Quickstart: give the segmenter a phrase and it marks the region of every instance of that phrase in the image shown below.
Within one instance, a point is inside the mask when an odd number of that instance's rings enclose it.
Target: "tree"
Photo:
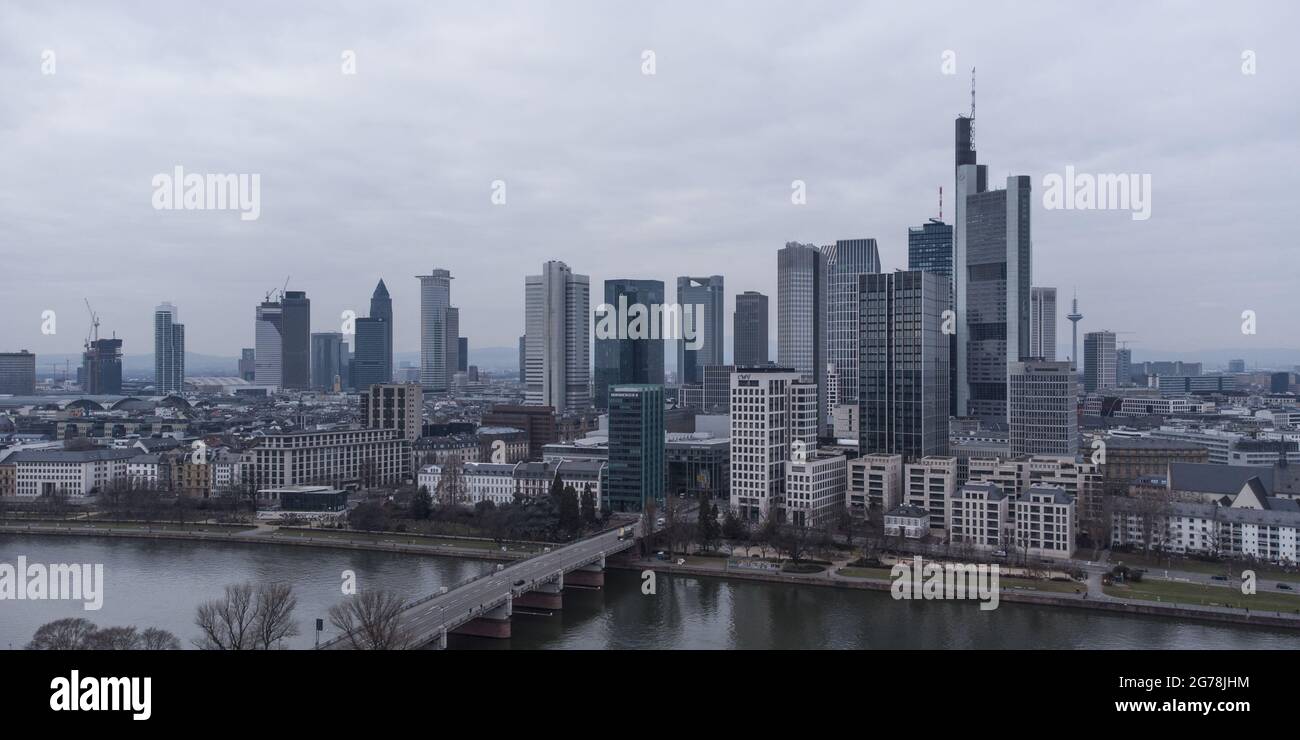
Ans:
[[[776,535],[772,542],[779,552],[783,553],[792,561],[797,564],[807,551],[810,540],[813,534],[814,530],[802,524],[777,527]]]
[[[24,648],[30,650],[90,650],[90,640],[96,629],[95,624],[84,618],[64,618],[47,623],[38,628],[32,639]]]
[[[589,483],[583,490],[580,502],[581,520],[584,525],[588,527],[594,526],[597,522],[597,513],[595,503],[595,498]]]
[[[412,500],[410,511],[411,518],[421,520],[427,520],[430,516],[432,512],[432,498],[426,486],[420,486]]]
[[[125,627],[110,627],[96,630],[89,636],[87,649],[94,650],[135,650],[139,648],[140,642],[140,636],[134,626]]]
[[[365,531],[381,531],[387,528],[388,514],[380,503],[366,501],[358,505],[348,513],[348,521],[352,528]]]
[[[179,639],[169,631],[157,628],[146,628],[140,635],[138,649],[147,650],[180,650],[181,646]]]
[[[746,522],[738,517],[729,509],[724,516],[721,531],[721,536],[728,541],[737,542],[748,540],[749,535],[749,529]]]
[[[438,503],[443,506],[457,506],[465,502],[467,495],[467,485],[464,477],[462,461],[458,455],[451,453],[442,467],[437,486],[437,495]]]
[[[571,538],[579,531],[581,524],[580,506],[576,490],[570,483],[564,486],[560,492],[555,507],[557,518],[557,529],[567,538]]]
[[[411,647],[412,637],[402,626],[401,615],[405,605],[404,600],[396,593],[382,589],[364,591],[329,609],[329,617],[331,624],[342,632],[353,650],[396,650]]]
[[[193,641],[197,648],[212,650],[264,650],[274,648],[282,639],[298,635],[298,627],[291,617],[297,601],[289,584],[266,584],[256,587],[250,582],[225,586],[224,598],[206,602],[198,607],[195,623],[201,630],[201,636]]]
[[[717,506],[711,501],[708,492],[701,492],[698,505],[698,520],[696,537],[701,549],[710,550],[714,549],[721,534],[721,526],[717,520],[718,513]]]

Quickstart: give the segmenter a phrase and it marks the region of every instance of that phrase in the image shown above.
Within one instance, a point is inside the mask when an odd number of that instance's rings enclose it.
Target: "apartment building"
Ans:
[[[847,497],[845,503],[853,515],[865,516],[870,508],[885,512],[891,511],[902,503],[903,471],[903,456],[899,454],[872,454],[848,461],[849,476]]]

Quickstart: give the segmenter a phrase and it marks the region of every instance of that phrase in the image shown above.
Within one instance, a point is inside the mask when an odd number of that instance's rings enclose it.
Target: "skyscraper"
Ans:
[[[348,385],[362,392],[371,385],[391,383],[393,373],[393,315],[391,298],[384,282],[381,278],[372,294],[368,318],[356,318],[352,351],[352,369],[348,378]]]
[[[647,384],[662,385],[664,381],[664,339],[660,338],[604,337],[598,335],[595,341],[595,371],[594,402],[597,409],[607,409],[609,388],[614,385],[633,384]],[[605,280],[604,289],[604,304],[606,311],[597,310],[597,326],[601,326],[601,318],[608,314],[616,326],[622,321],[631,322],[631,306],[640,305],[648,312],[652,306],[662,305],[664,301],[664,285],[662,281],[625,279]]]
[[[835,405],[858,403],[857,383],[858,371],[859,276],[880,273],[880,257],[875,239],[837,240],[834,245],[823,247],[827,268],[827,355],[828,365],[838,377],[838,394],[832,396],[831,389],[827,388],[827,417]]]
[[[1084,379],[1085,391],[1089,393],[1114,387],[1116,380],[1116,334],[1108,331],[1087,332],[1084,336]]]
[[[304,291],[286,291],[281,301],[282,311],[282,387],[290,389],[306,389],[310,387],[310,302]]]
[[[946,455],[948,450],[950,339],[942,330],[943,316],[951,301],[949,282],[945,276],[918,271],[862,275],[858,302],[860,314],[859,371],[859,454],[902,454],[906,463],[931,455]]]
[[[36,355],[26,350],[14,353],[0,353],[0,394],[25,395],[31,395],[35,393],[35,379]]]
[[[115,338],[107,339],[93,339],[87,344],[83,359],[81,375],[84,392],[89,395],[119,395],[122,390],[122,369],[121,364],[123,340]]]
[[[177,309],[169,302],[164,302],[155,309],[154,319],[155,347],[155,389],[158,394],[180,393],[183,389],[185,344],[184,335],[184,325],[179,323]]]
[[[469,349],[468,344],[468,337],[458,337],[458,352],[457,356],[458,360],[457,370],[460,372],[468,372],[469,365],[468,360]]]
[[[244,380],[251,382],[255,380],[255,372],[256,368],[254,348],[241,348],[241,357],[238,364],[239,377]]]
[[[953,275],[953,226],[932,217],[927,223],[917,227],[908,227],[908,271],[922,271],[942,275],[951,279]]]
[[[723,364],[724,334],[724,278],[720,274],[707,277],[677,277],[677,302],[681,308],[683,319],[683,328],[688,331],[696,326],[703,336],[695,340],[699,348],[693,350],[686,347],[687,342],[679,338],[677,344],[677,358],[678,382],[685,384],[700,384],[703,380],[703,367]],[[688,324],[684,317],[688,306],[693,320]]]
[[[442,269],[433,269],[429,275],[417,276],[421,284],[420,384],[425,389],[439,391],[448,389],[455,366],[455,352],[448,350],[458,341],[458,329],[453,333],[449,328],[450,315],[453,311],[450,300],[450,285],[452,278],[449,271]]]
[[[756,291],[746,291],[736,296],[733,333],[734,338],[733,363],[739,367],[750,367],[764,365],[770,361],[769,346],[769,313],[768,296]]]
[[[636,384],[615,384],[608,389],[609,417],[609,454],[608,483],[604,498],[613,512],[642,512],[647,502],[653,500],[660,509],[664,504],[665,436],[663,416],[664,404],[662,385]]]
[[[975,190],[982,179],[982,165],[964,165],[959,168],[958,192],[959,214],[955,243],[956,282],[958,287],[958,410],[992,425],[1006,425],[1008,418],[1007,396],[1008,364],[1022,359],[1030,350],[1031,241],[1030,236],[1031,186],[1029,176],[1008,176],[1006,190]]]
[[[827,406],[824,374],[826,365],[827,319],[827,270],[825,253],[813,245],[790,242],[778,252],[778,365],[796,370],[807,381],[816,384],[818,389],[818,409],[825,410]],[[822,426],[826,420],[818,418],[818,427]]]
[[[1132,350],[1126,347],[1123,347],[1116,350],[1116,387],[1127,387],[1132,385]]]
[[[318,389],[333,389],[336,377],[341,379],[346,373],[346,354],[344,348],[342,332],[311,333],[311,387]]]
[[[526,336],[526,378],[525,399],[528,404],[553,406],[557,412],[583,410],[590,407],[590,289],[588,276],[574,273],[564,262],[547,261],[541,275],[526,276],[525,283]]]
[[[282,387],[283,381],[282,348],[283,344],[282,333],[283,311],[280,303],[267,300],[259,305],[256,312],[255,331],[255,380],[258,384]]]
[[[816,448],[819,422],[818,385],[802,380],[802,374],[787,368],[767,366],[738,371],[730,375],[731,409],[730,419],[731,469],[731,511],[741,518],[756,521],[770,516],[779,517],[784,505],[787,462],[795,442],[810,451]]]
[[[1031,292],[1031,314],[1030,347],[1025,357],[1040,358],[1053,363],[1056,358],[1056,288],[1046,287],[1032,287]]]
[[[446,374],[445,383],[447,388],[451,388],[456,373],[460,363],[459,344],[459,309],[454,307],[447,307],[445,315],[446,319],[445,326],[445,340]]]
[[[1011,363],[1009,373],[1009,447],[1012,458],[1026,455],[1055,455],[1073,457],[1078,453],[1078,443],[1075,378],[1069,362],[1028,360]]]

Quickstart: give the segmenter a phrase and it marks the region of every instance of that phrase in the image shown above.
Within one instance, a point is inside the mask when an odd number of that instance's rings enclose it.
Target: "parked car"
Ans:
[[[1212,580],[1221,581],[1226,581],[1229,579],[1225,576],[1215,575],[1213,577],[1212,575]]]
[[[515,580],[514,585],[515,587],[519,587],[525,585],[526,581],[524,579],[520,579],[516,581]]]
[[[1277,588],[1283,590],[1293,590],[1292,586],[1286,583],[1279,582],[1276,585]]]

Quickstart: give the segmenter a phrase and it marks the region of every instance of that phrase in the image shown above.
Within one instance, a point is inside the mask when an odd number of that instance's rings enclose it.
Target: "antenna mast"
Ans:
[[[975,79],[976,69],[972,66],[971,83],[971,96],[970,117],[971,121],[970,128],[970,145],[971,149],[975,149],[975,124],[974,122],[976,110],[975,85]]]
[[[938,220],[942,222],[942,209],[943,199],[942,195],[943,189],[941,185],[939,188],[939,205]]]

